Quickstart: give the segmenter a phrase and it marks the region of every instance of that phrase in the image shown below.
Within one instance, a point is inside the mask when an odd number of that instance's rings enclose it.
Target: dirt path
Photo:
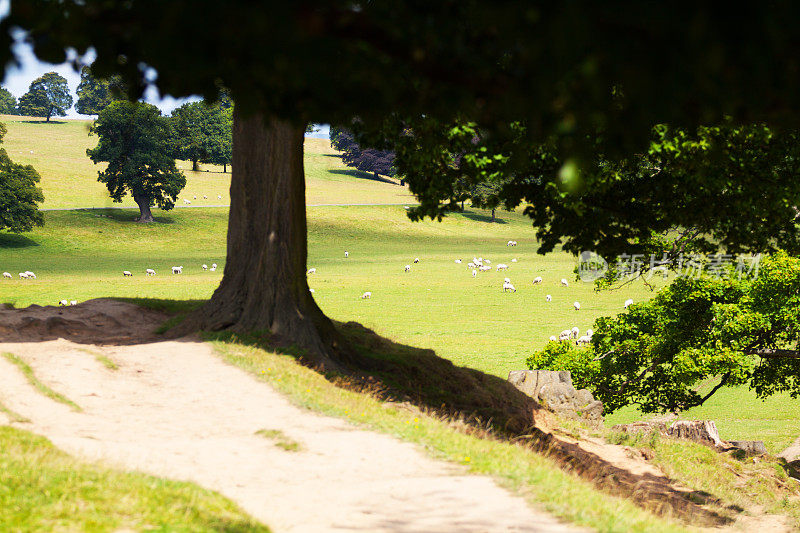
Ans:
[[[220,360],[206,344],[186,340],[122,346],[88,346],[64,340],[16,340],[0,343],[0,352],[13,352],[31,365],[39,379],[83,408],[79,413],[36,392],[14,365],[0,357],[0,399],[10,408],[33,421],[18,426],[50,438],[57,446],[77,456],[159,476],[192,481],[222,493],[276,531],[383,531],[402,532],[575,531],[542,512],[537,512],[486,477],[467,475],[461,467],[432,460],[412,445],[378,433],[362,430],[341,420],[323,416],[295,407],[265,383]],[[279,430],[302,446],[303,451],[285,451],[255,432],[262,429]],[[119,365],[119,370],[108,370],[94,356],[101,353]],[[49,327],[26,318],[28,330],[42,332]],[[76,328],[81,321],[72,317],[66,325],[59,321],[53,328]],[[94,316],[98,328],[97,305],[87,301],[85,312]],[[125,304],[105,303],[106,307],[121,310]],[[42,317],[53,313],[53,309],[39,308]],[[0,424],[10,422],[0,412]],[[14,319],[4,314],[5,324]]]

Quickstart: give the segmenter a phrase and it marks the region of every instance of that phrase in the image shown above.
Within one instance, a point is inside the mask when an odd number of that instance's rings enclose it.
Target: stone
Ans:
[[[713,420],[700,420],[698,421],[675,421],[667,430],[667,434],[672,437],[692,440],[715,447],[725,447],[725,443],[720,439],[718,430]]]
[[[529,370],[525,371],[513,371],[509,373],[508,381],[521,391],[562,417],[580,420],[594,427],[600,427],[603,422],[603,404],[595,399],[589,390],[585,389],[576,390],[572,384],[571,373],[567,371]]]
[[[777,455],[778,458],[784,459],[787,463],[791,463],[796,461],[800,462],[800,437],[798,437],[791,445]]]
[[[764,455],[768,453],[764,441],[727,441],[733,447],[741,450],[745,452],[749,455]]]
[[[657,432],[664,435],[667,435],[667,427],[665,422],[661,421],[642,421],[625,424],[620,424],[612,426],[612,430],[619,431],[630,434],[647,433],[647,434]]]

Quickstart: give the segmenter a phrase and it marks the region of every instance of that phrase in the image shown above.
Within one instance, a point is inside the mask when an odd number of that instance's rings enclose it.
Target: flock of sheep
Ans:
[[[191,205],[191,201],[187,199],[183,199],[183,203],[186,205]],[[204,199],[208,199],[208,195],[202,195],[203,200]],[[222,196],[221,195],[217,195],[217,199],[221,200]],[[193,195],[193,199],[197,201],[197,195]]]
[[[209,271],[214,272],[217,268],[217,263],[212,263],[210,269],[207,264],[202,264],[200,268],[204,271]],[[183,266],[173,266],[171,268],[172,274],[183,274]],[[144,271],[146,276],[156,276],[156,271],[152,268],[148,268]],[[123,270],[123,277],[132,277],[133,273],[127,270]]]
[[[36,275],[31,271],[27,271],[23,272],[19,272],[19,278],[22,279],[37,279]],[[6,279],[12,279],[13,277],[11,273],[7,272],[3,272],[3,278]]]

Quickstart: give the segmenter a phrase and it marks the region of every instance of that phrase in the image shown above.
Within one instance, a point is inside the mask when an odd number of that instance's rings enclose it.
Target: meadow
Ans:
[[[498,212],[498,221],[491,224],[487,213],[472,209],[440,221],[410,222],[401,204],[413,202],[407,191],[389,179],[380,182],[344,166],[324,139],[306,140],[307,201],[311,204],[400,204],[371,206],[309,206],[309,266],[317,269],[308,279],[323,310],[338,321],[356,321],[397,342],[428,348],[458,364],[503,377],[511,370],[524,368],[526,357],[563,329],[578,326],[583,333],[597,317],[622,312],[627,297],[639,302],[653,294],[639,283],[620,290],[595,293],[591,284],[574,281],[575,258],[560,251],[538,256],[534,232],[528,220],[519,213]],[[154,211],[158,222],[147,226],[134,223],[135,209],[78,209],[46,212],[46,225],[22,236],[0,234],[0,271],[12,272],[14,279],[0,282],[0,303],[54,305],[62,299],[79,300],[105,296],[194,300],[208,299],[219,282],[225,262],[227,207],[202,207],[203,201],[191,201],[200,208]],[[50,125],[17,117],[5,117],[9,132],[3,145],[15,161],[33,164],[41,174],[47,208],[105,207],[110,203],[84,150],[97,140],[88,136],[86,121],[64,121]],[[800,402],[781,394],[762,402],[746,389],[724,389],[704,406],[683,414],[687,418],[713,418],[725,439],[763,439],[774,453],[789,444],[800,432],[800,421],[790,415],[800,407]],[[187,193],[208,194],[208,204],[225,203],[229,176],[204,165],[201,172],[187,172]],[[507,273],[492,271],[472,277],[464,264],[475,255],[510,265]],[[607,416],[607,425],[640,419],[643,415],[631,407]],[[502,293],[502,279],[507,276],[517,286],[517,293]],[[18,280],[17,271],[36,271],[38,280]],[[184,265],[184,274],[176,277],[168,273],[172,265]],[[218,263],[218,272],[203,272],[199,265]],[[159,275],[145,278],[144,269],[153,267]],[[370,301],[358,298],[365,290],[374,293]],[[536,275],[545,279],[541,286],[531,284]],[[570,279],[569,288],[558,285],[560,278]],[[123,278],[122,269],[134,272],[134,278]],[[580,301],[582,310],[575,312],[572,302]],[[512,239],[520,244],[516,247],[505,246]],[[408,274],[402,269],[407,263],[413,267]],[[553,302],[545,302],[545,294],[553,295]]]

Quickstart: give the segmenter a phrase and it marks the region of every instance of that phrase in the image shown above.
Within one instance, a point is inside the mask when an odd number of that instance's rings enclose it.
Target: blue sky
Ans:
[[[66,78],[71,92],[75,98],[77,87],[80,81],[80,76],[68,62],[58,65],[42,62],[37,59],[29,45],[17,42],[14,46],[14,52],[20,64],[18,65],[11,64],[6,67],[2,86],[9,90],[17,99],[26,93],[31,82],[45,73],[54,71]],[[159,107],[163,114],[169,114],[175,108],[192,99],[175,99],[168,95],[161,96],[153,86],[145,94],[145,100]],[[319,131],[309,135],[311,137],[317,137],[328,138],[329,130],[329,125],[318,125]],[[76,118],[87,119],[87,116],[78,114],[73,107],[67,113],[66,118]],[[5,1],[0,1],[0,19],[6,11],[3,7],[8,5]],[[92,59],[88,53],[84,59],[86,63],[90,63]]]

